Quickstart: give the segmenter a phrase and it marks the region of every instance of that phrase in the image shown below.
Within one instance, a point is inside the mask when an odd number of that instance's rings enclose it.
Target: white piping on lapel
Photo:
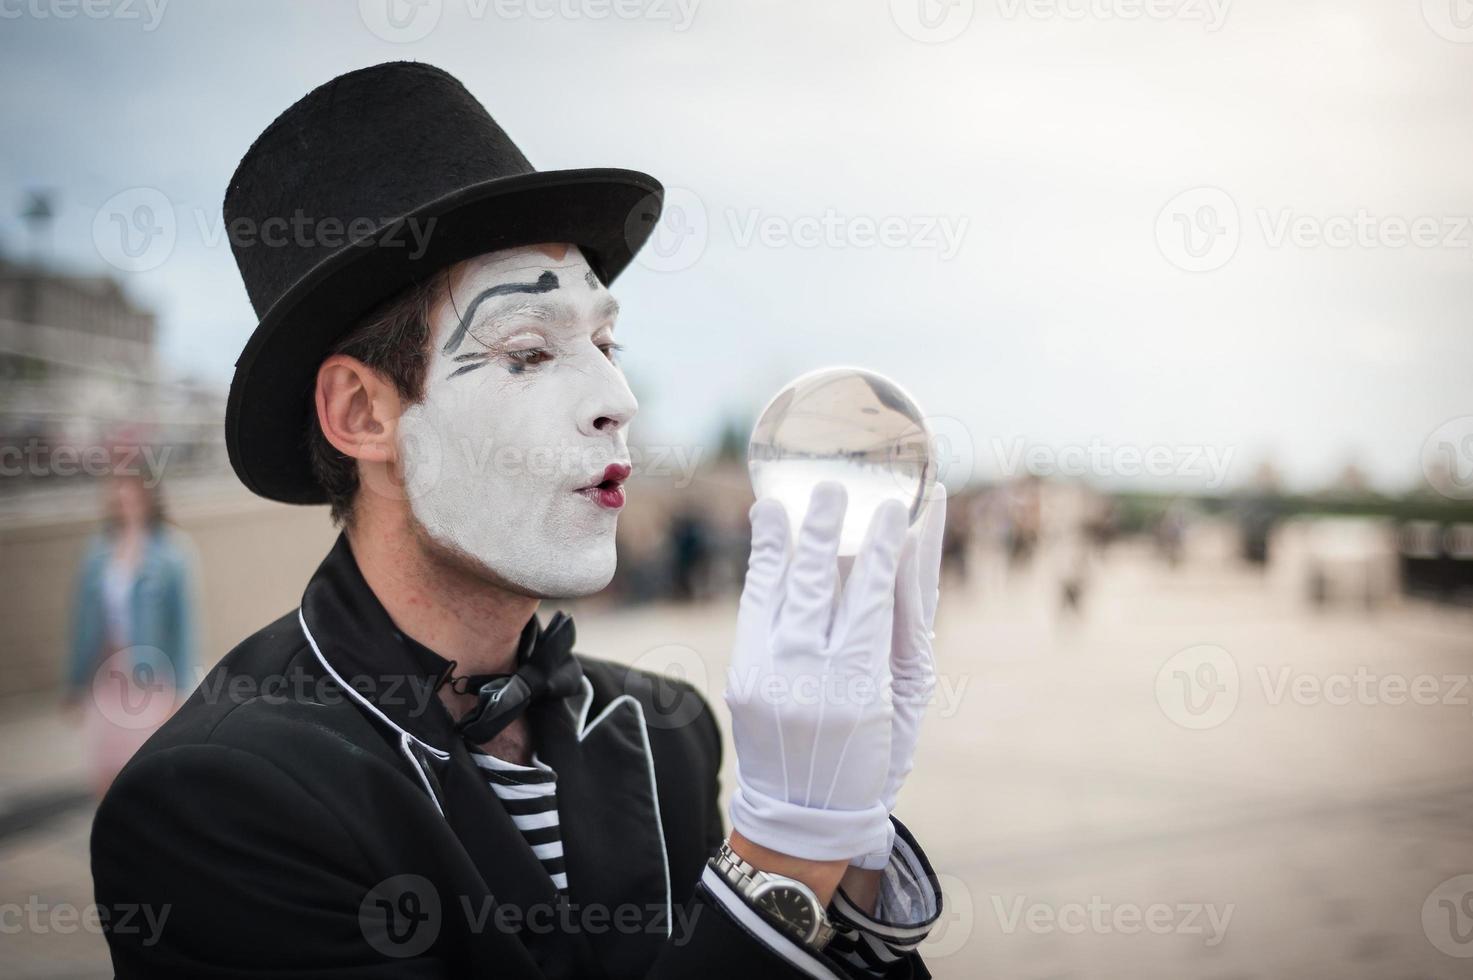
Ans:
[[[580,742],[587,726],[586,720],[594,695],[592,686],[586,675],[581,675],[580,680],[581,689],[579,702],[576,708],[571,702],[567,706],[569,711],[573,718],[575,731]]]
[[[406,732],[402,732],[400,740],[400,749],[410,760],[413,765],[421,783],[442,817],[445,817],[444,810],[430,783],[424,767],[424,763],[414,754],[412,746],[417,740]]]
[[[591,682],[584,675],[581,679],[583,699],[577,711],[577,738],[580,743],[622,703],[627,702],[632,705],[637,717],[641,741],[651,788],[657,834],[660,841],[666,895],[667,921],[666,933],[668,939],[673,933],[673,899],[668,856],[659,806],[657,779],[642,706],[632,695],[625,694],[613,699],[591,723],[584,724],[594,696]],[[343,679],[326,659],[309,628],[299,606],[298,619],[302,630],[318,660],[340,688],[382,722],[400,734],[400,750],[408,758],[426,791],[443,817],[444,812],[410,746],[415,744],[441,761],[449,760],[450,754],[430,745],[396,724]]]
[[[655,827],[660,843],[667,902],[666,933],[669,939],[673,934],[673,899],[669,863],[658,799],[658,789],[653,756],[642,706],[638,700],[628,693],[614,698],[594,720],[585,724],[594,696],[592,685],[586,675],[581,678],[582,688],[582,702],[575,712],[577,736],[580,745],[589,734],[623,703],[631,704],[637,716],[642,748],[645,758],[654,805]]]
[[[400,750],[408,759],[423,785],[443,817],[444,811],[432,789],[418,759],[411,749],[411,743],[418,746],[441,761],[449,760],[450,755],[418,738],[393,722],[351,685],[347,684],[324,656],[305,620],[302,610],[298,608],[299,624],[316,657],[338,686],[376,718],[400,734]]]

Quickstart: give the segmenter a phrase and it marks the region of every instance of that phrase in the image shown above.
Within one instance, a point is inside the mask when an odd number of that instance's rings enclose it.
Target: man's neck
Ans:
[[[516,651],[522,629],[538,607],[540,600],[507,590],[436,554],[418,537],[405,516],[361,513],[346,534],[363,578],[399,629],[442,657],[456,661],[455,675],[510,672],[514,667]]]

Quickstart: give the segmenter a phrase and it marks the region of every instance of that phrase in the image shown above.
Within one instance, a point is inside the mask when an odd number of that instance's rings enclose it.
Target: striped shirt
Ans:
[[[927,936],[941,913],[941,895],[929,863],[907,830],[897,822],[889,864],[882,872],[877,907],[872,914],[859,909],[840,888],[828,911],[836,933],[826,952],[849,968],[851,977],[883,977]],[[471,756],[560,893],[567,893],[568,885],[556,795],[557,772],[534,756],[530,766],[516,765],[468,745]],[[742,906],[746,903],[723,880],[713,877],[711,884],[722,904]],[[812,958],[812,954],[797,952],[800,957]],[[827,967],[822,972],[840,976]]]
[[[471,757],[483,773],[504,807],[559,891],[566,892],[568,887],[563,848],[560,831],[556,788],[557,776],[555,771],[534,757],[532,766],[523,766],[506,761],[476,749],[471,749]]]

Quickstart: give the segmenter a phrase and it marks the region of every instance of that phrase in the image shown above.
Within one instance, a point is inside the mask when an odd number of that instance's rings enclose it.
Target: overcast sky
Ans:
[[[1242,482],[1268,457],[1299,487],[1318,486],[1353,458],[1387,491],[1413,486],[1424,441],[1452,418],[1473,414],[1473,227],[1473,23],[1463,28],[1455,0],[840,0],[327,0],[314,3],[0,0],[0,75],[5,101],[0,157],[0,249],[21,255],[33,246],[16,214],[28,189],[53,189],[60,207],[48,252],[76,270],[113,271],[161,314],[166,365],[224,383],[255,321],[220,229],[220,199],[236,162],[265,124],[312,87],[349,69],[400,58],[432,62],[460,77],[541,169],[617,165],[651,172],[671,190],[661,245],[617,283],[626,368],[643,403],[634,430],[647,443],[706,440],[723,416],[751,417],[785,378],[820,365],[853,362],[889,373],[970,450],[976,476],[994,476],[1026,447],[1093,447],[1097,479],[1141,485],[1123,448],[1167,447],[1187,483],[1212,482],[1206,459],[1226,460],[1225,486]],[[172,247],[147,271],[120,271],[110,212],[162,194],[177,229]]]

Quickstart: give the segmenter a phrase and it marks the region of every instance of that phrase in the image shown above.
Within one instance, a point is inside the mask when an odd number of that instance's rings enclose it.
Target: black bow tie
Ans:
[[[481,744],[489,741],[536,702],[566,698],[580,691],[582,671],[571,651],[575,640],[574,620],[559,610],[543,630],[534,614],[521,633],[514,673],[474,675],[452,679],[454,689],[463,693],[476,693],[479,701],[456,723],[456,730],[472,743]]]

